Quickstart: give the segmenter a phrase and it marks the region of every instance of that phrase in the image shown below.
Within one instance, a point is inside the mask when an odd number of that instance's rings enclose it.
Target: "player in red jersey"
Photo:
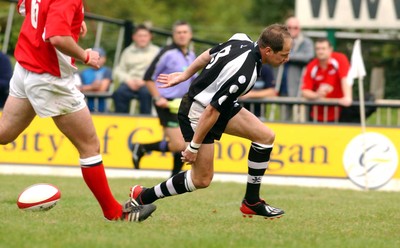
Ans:
[[[155,210],[155,205],[138,206],[132,203],[122,205],[114,198],[108,185],[100,153],[100,144],[88,109],[84,100],[84,95],[75,87],[75,78],[73,74],[77,69],[75,65],[75,59],[98,69],[99,53],[89,49],[84,50],[77,43],[79,36],[86,33],[82,0],[18,0],[18,12],[25,17],[18,40],[15,52],[15,57],[17,61],[10,84],[10,92],[0,120],[0,143],[4,145],[14,141],[23,130],[28,127],[36,114],[42,117],[51,117],[59,129],[73,144],[79,152],[80,162],[83,178],[101,206],[105,218],[109,220],[143,221]]]
[[[344,54],[338,52],[334,52],[332,47],[327,39],[323,38],[315,41],[316,58],[311,61],[306,67],[306,71],[303,77],[302,94],[304,97],[310,100],[320,100],[326,98],[332,98],[337,99],[339,104],[343,106],[350,106],[352,102],[352,91],[351,87],[347,82],[347,75],[350,68],[350,64],[347,58]],[[318,121],[326,121],[330,122],[339,120],[341,108],[331,106],[327,107],[326,114],[324,110],[325,106],[312,106],[311,117],[312,118]]]

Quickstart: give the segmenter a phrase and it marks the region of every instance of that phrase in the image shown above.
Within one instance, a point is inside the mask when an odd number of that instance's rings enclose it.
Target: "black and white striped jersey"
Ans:
[[[260,74],[262,63],[258,45],[254,42],[245,34],[241,33],[237,33],[230,38],[227,42],[218,45],[210,50],[211,60],[198,77],[191,84],[188,94],[189,98],[194,100],[204,107],[210,104],[222,114],[226,110],[229,112],[237,104],[237,98],[242,95],[246,94],[253,86],[257,78]]]

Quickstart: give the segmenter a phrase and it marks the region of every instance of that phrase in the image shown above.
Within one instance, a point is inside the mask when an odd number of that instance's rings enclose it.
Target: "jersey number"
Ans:
[[[218,60],[221,57],[227,56],[229,53],[231,49],[231,45],[230,45],[226,47],[219,52],[218,53],[215,57],[213,57],[209,64],[206,67],[206,69],[208,69],[212,67]]]
[[[32,0],[31,5],[31,23],[33,27],[33,28],[37,29],[38,21],[39,5],[39,4],[41,0]]]

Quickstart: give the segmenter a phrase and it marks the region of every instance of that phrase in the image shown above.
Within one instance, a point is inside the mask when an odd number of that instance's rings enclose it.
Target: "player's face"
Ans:
[[[179,25],[177,26],[176,26],[174,31],[173,32],[173,39],[176,45],[177,45],[180,47],[185,47],[189,46],[190,43],[192,38],[192,33],[191,28],[187,25]]]
[[[329,59],[331,55],[332,51],[332,48],[329,43],[330,42],[324,41],[320,42],[316,42],[315,44],[315,48],[316,56],[320,61],[325,61]]]
[[[283,48],[281,51],[275,52],[272,50],[270,50],[268,54],[269,56],[269,60],[267,56],[267,62],[271,65],[275,67],[285,63],[288,61],[289,61],[289,56],[292,44],[292,39],[290,38],[286,38],[288,39],[285,39]]]

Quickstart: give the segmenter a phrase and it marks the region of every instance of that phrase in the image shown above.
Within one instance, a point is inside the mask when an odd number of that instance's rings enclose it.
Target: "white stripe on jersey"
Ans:
[[[257,78],[258,73],[257,72],[257,66],[255,66],[252,76],[251,80],[250,78],[251,82],[250,80],[251,83],[249,83],[242,95],[246,94],[247,92],[251,90],[251,89],[255,83]]]
[[[204,106],[207,106],[211,101],[216,92],[232,77],[232,75],[236,74],[236,72],[240,70],[248,56],[251,50],[249,50],[239,56],[228,63],[224,67],[220,72],[215,81],[209,84],[209,86],[200,93],[194,97],[195,100],[199,102]],[[250,88],[253,85],[251,84]],[[250,80],[252,79],[248,79],[246,80]],[[256,70],[255,73],[257,74]]]
[[[233,35],[229,40],[235,40],[248,41],[253,42],[246,34],[242,33],[237,33]]]

